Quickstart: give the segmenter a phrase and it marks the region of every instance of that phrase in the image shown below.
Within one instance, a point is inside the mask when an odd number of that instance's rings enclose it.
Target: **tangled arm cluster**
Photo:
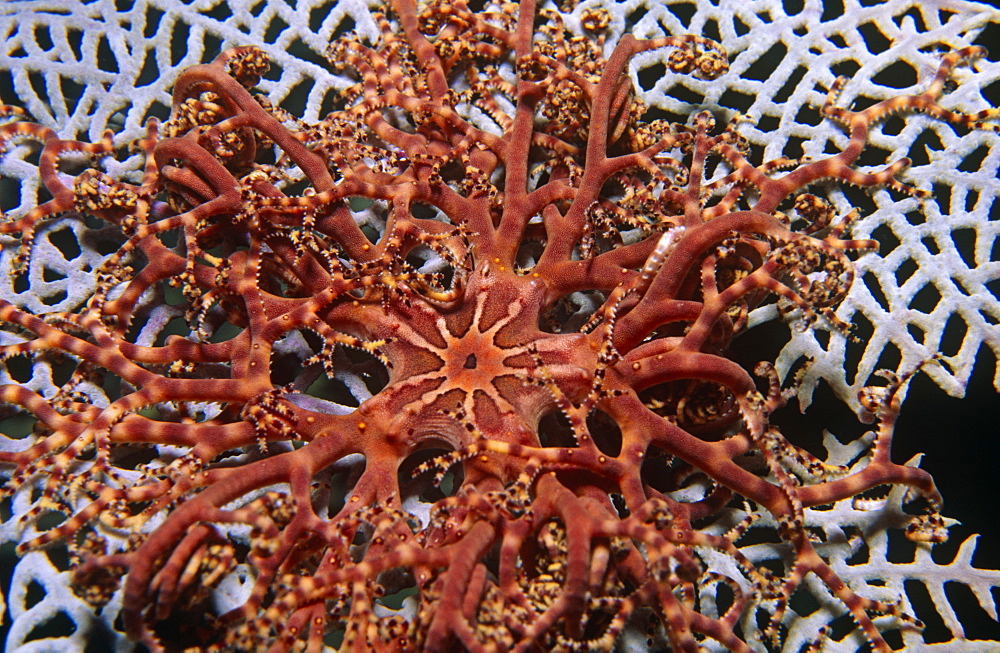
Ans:
[[[629,630],[687,652],[708,639],[737,652],[781,636],[791,599],[810,577],[823,583],[875,650],[889,650],[884,630],[920,626],[895,605],[861,596],[842,581],[820,550],[803,512],[889,485],[907,487],[916,506],[906,535],[923,543],[944,539],[939,495],[928,473],[889,459],[901,378],[863,392],[862,400],[878,428],[850,468],[822,462],[769,422],[790,396],[767,363],[750,372],[726,354],[752,308],[775,299],[805,327],[818,318],[846,330],[832,311],[854,279],[847,252],[875,247],[846,237],[851,219],[806,189],[822,179],[919,195],[897,178],[906,160],[868,174],[855,168],[873,125],[892,114],[921,111],[964,128],[987,128],[996,111],[969,116],[939,106],[953,68],[983,54],[978,47],[949,52],[924,91],[852,111],[837,105],[837,84],[822,111],[849,131],[849,146],[820,160],[751,162],[734,117],[721,126],[706,112],[683,123],[648,119],[625,68],[637,53],[670,47],[668,74],[715,78],[727,69],[725,52],[703,37],[623,38],[606,61],[601,53],[608,17],[601,9],[582,12],[583,36],[565,30],[560,15],[525,2],[478,14],[456,3],[395,1],[375,44],[348,37],[331,46],[328,58],[357,79],[331,114],[308,125],[252,92],[268,61],[255,47],[233,49],[180,75],[169,120],[132,145],[145,163],[139,179],[110,176],[108,162],[130,155],[107,137],[96,144],[65,140],[8,108],[0,139],[5,149],[40,142],[39,169],[51,199],[0,228],[20,237],[17,264],[27,264],[36,227],[51,217],[75,212],[118,233],[115,250],[97,272],[97,291],[78,312],[32,315],[3,301],[1,357],[63,361],[59,394],[44,397],[17,383],[0,387],[0,401],[32,414],[38,423],[20,451],[0,453],[12,477],[2,492],[16,494],[44,478],[42,497],[27,518],[63,517],[22,549],[65,541],[74,559],[74,590],[99,608],[123,585],[125,630],[155,651],[190,646],[319,650],[333,633],[350,649],[406,650],[611,649]],[[776,565],[751,561],[739,546],[753,519],[767,520],[788,556]],[[224,612],[209,610],[211,588],[237,570],[252,578],[238,606]]]

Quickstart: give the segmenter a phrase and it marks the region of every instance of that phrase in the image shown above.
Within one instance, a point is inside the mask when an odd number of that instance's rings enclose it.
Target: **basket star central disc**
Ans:
[[[444,314],[428,304],[415,302],[407,309],[413,312],[394,329],[394,339],[384,348],[390,361],[405,359],[403,367],[394,367],[390,384],[374,400],[379,410],[362,408],[360,414],[378,419],[376,414],[391,416],[391,424],[385,424],[385,433],[394,432],[412,448],[420,448],[422,439],[442,440],[459,449],[480,437],[538,447],[537,422],[553,405],[552,393],[539,385],[539,363],[544,365],[546,374],[569,393],[585,391],[592,383],[595,347],[580,346],[588,337],[583,334],[556,335],[538,330],[539,313],[544,304],[545,284],[539,280],[493,269],[484,263],[470,276],[467,296],[476,298],[452,313]],[[383,397],[394,407],[386,413]],[[587,361],[577,360],[582,352],[588,352]]]

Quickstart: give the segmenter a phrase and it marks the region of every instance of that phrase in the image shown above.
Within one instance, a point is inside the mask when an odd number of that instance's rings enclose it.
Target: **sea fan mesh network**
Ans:
[[[795,331],[776,361],[785,376],[811,358],[799,391],[805,405],[821,381],[857,411],[856,393],[880,367],[908,371],[925,362],[923,371],[950,394],[961,395],[983,347],[1000,356],[1000,273],[997,169],[1000,165],[1000,137],[986,130],[960,133],[947,124],[913,116],[904,123],[889,119],[872,132],[877,154],[861,162],[863,169],[877,169],[905,155],[915,161],[905,178],[934,195],[925,201],[884,190],[867,193],[830,186],[812,190],[827,197],[842,215],[853,207],[862,209],[852,237],[878,239],[882,249],[857,260],[858,280],[836,314],[856,326],[862,343],[853,346],[843,334],[823,329]],[[730,71],[715,82],[663,75],[664,52],[645,53],[632,62],[634,81],[648,103],[672,116],[723,107],[750,117],[740,129],[762,159],[817,156],[846,144],[846,133],[819,113],[827,90],[839,74],[851,77],[840,105],[865,104],[920,90],[944,50],[978,42],[994,48],[989,58],[957,70],[958,89],[946,96],[949,108],[974,113],[995,104],[1000,76],[997,41],[1000,13],[978,3],[890,1],[885,3],[744,1],[668,2],[631,0],[623,3],[585,2],[573,12],[599,4],[612,12],[608,49],[625,32],[640,37],[692,33],[718,40],[731,57]],[[138,137],[148,116],[167,117],[173,80],[186,67],[212,59],[224,47],[257,44],[271,56],[271,71],[259,86],[277,105],[314,122],[348,81],[331,72],[320,55],[336,36],[350,29],[373,36],[372,3],[322,0],[140,0],[134,1],[7,0],[0,8],[0,100],[24,107],[34,120],[67,136],[96,141],[107,127],[116,131],[116,144]],[[962,617],[945,585],[962,584],[994,620],[1000,572],[973,568],[974,537],[966,540],[952,561],[936,560],[923,548],[903,562],[890,555],[886,524],[906,524],[899,488],[876,509],[844,500],[825,510],[806,510],[807,519],[822,535],[832,567],[863,596],[901,602],[908,613],[937,613],[938,633],[930,643],[916,631],[901,631],[907,650],[983,651],[1000,643],[965,640]],[[121,593],[97,615],[68,589],[66,567],[57,550],[31,552],[17,563],[10,581],[8,651],[82,650],[88,642],[103,641],[116,650],[132,649],[115,626]],[[26,284],[0,283],[0,296],[35,313],[71,309],[93,291],[93,272],[114,247],[112,237],[70,216],[40,230]],[[2,209],[12,217],[36,204],[40,186],[30,148],[9,152],[0,165]],[[789,614],[785,650],[796,651],[811,641],[820,625],[835,624],[845,610],[834,603]],[[31,507],[31,492],[19,492],[1,512],[0,539],[7,566],[12,543],[30,539],[34,531],[21,532],[17,518]],[[0,371],[0,383],[18,382],[45,396],[55,390],[51,369],[39,363],[33,369]],[[830,463],[852,464],[862,449],[861,440],[843,446],[828,434],[824,442]],[[797,315],[774,303],[751,314],[752,325],[778,318],[794,323]],[[242,591],[236,572],[217,591],[220,608]],[[765,542],[740,548],[755,562],[774,556]],[[150,340],[173,316],[165,307],[148,325]],[[830,644],[837,650],[857,650],[861,642],[856,632]],[[141,166],[135,156],[110,173],[128,176]],[[853,540],[869,533],[867,559],[859,560]],[[0,269],[9,269],[13,249],[4,247]],[[816,582],[809,589],[822,598],[829,591]],[[95,386],[93,402],[108,401]],[[16,427],[16,415],[2,425]],[[3,436],[0,447],[15,446]]]

